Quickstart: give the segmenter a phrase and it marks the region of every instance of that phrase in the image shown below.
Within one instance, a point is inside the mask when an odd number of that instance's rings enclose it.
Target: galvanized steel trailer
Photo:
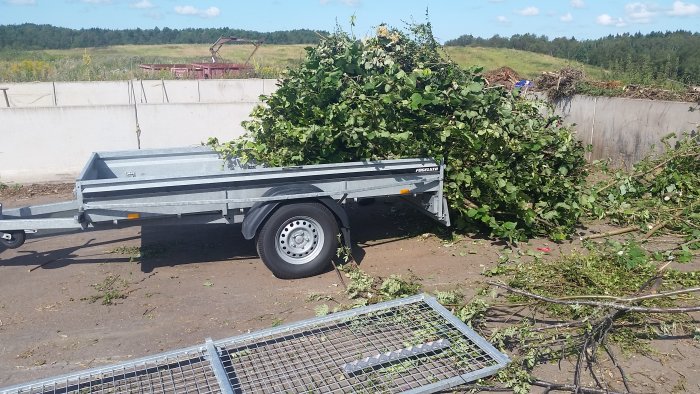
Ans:
[[[350,246],[350,221],[342,205],[349,199],[401,196],[425,213],[446,225],[450,224],[446,201],[443,195],[444,165],[427,158],[370,161],[290,167],[266,167],[241,164],[237,159],[223,161],[217,153],[206,147],[93,153],[76,182],[74,201],[4,210],[0,203],[0,243],[9,249],[23,245],[27,234],[56,229],[103,229],[134,225],[221,224],[242,223],[242,233],[246,239],[256,238],[258,254],[275,275],[281,278],[296,278],[318,274],[326,269],[337,249],[339,229],[346,246]]]

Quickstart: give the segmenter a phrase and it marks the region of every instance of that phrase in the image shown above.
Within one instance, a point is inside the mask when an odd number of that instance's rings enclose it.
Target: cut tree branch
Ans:
[[[582,240],[589,240],[593,239],[609,237],[610,236],[623,234],[636,231],[639,231],[639,227],[635,226],[631,226],[602,233],[590,235],[582,238],[584,239]]]
[[[600,302],[583,300],[579,301],[575,301],[561,300],[542,296],[522,290],[513,288],[502,283],[496,282],[488,282],[488,284],[501,288],[509,292],[522,295],[531,298],[550,303],[564,305],[582,305],[614,309],[620,311],[629,312],[652,313],[684,313],[700,311],[700,306],[663,308],[648,307],[644,307],[622,304],[614,302]],[[633,298],[630,298],[628,302],[637,301]],[[658,296],[656,294],[652,296]]]

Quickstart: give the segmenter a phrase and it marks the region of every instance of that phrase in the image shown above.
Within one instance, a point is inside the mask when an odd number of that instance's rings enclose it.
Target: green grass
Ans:
[[[16,51],[0,51],[0,81],[18,82],[32,81],[111,80],[138,78],[154,78],[138,69],[140,63],[177,63],[210,62],[208,44],[174,44],[172,45],[130,45],[60,50]],[[588,76],[597,79],[609,79],[605,70],[575,62],[530,52],[508,49],[468,47],[446,47],[446,51],[453,60],[464,67],[481,66],[487,71],[506,66],[513,68],[521,77],[533,79],[543,71],[556,71],[566,66],[582,68]],[[262,45],[251,59],[251,63],[255,68],[257,76],[274,78],[285,68],[303,62],[306,45]],[[253,50],[252,45],[224,45],[218,54],[225,60],[231,62],[244,62]],[[155,78],[170,78],[169,74],[165,73]]]
[[[493,70],[505,66],[509,67],[516,71],[521,77],[533,79],[545,71],[557,71],[567,66],[583,69],[586,75],[592,78],[601,80],[605,79],[608,72],[603,69],[568,60],[541,54],[513,49],[469,47],[445,47],[446,53],[456,62],[464,67],[475,66],[481,66],[486,71]]]
[[[155,63],[165,59],[174,62],[211,62],[208,46],[203,44],[173,44],[171,45],[127,45],[80,49],[32,51],[28,52],[42,53],[54,58],[82,58],[86,52],[93,58],[110,57],[135,58],[144,59],[149,63]],[[305,54],[304,49],[306,45],[262,45],[258,50],[253,58],[255,62],[277,65],[285,65],[301,61]],[[225,45],[220,49],[219,54],[224,60],[231,62],[244,62],[254,49],[252,45]]]

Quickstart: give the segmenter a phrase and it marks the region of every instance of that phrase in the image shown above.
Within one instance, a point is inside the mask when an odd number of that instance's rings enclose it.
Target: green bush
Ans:
[[[560,239],[570,233],[581,213],[578,196],[585,177],[583,147],[543,103],[530,101],[497,87],[489,87],[476,68],[464,70],[446,57],[428,25],[412,25],[407,32],[380,26],[375,37],[359,40],[339,30],[313,48],[307,48],[306,60],[297,68],[288,70],[279,81],[279,89],[272,95],[263,97],[264,104],[256,108],[244,126],[248,133],[241,139],[222,144],[215,140],[210,141],[222,154],[239,156],[276,166],[341,162],[365,159],[388,159],[408,157],[431,157],[447,163],[445,191],[458,227],[477,226],[486,227],[494,236],[518,239],[542,233]]]

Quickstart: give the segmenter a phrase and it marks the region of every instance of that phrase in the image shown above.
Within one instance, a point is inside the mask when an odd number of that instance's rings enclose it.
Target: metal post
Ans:
[[[219,384],[222,394],[233,394],[233,390],[229,382],[224,368],[220,358],[219,357],[218,352],[211,338],[207,338],[205,344],[207,350],[207,354],[213,371]]]
[[[10,105],[9,100],[7,93],[7,90],[10,88],[0,88],[0,90],[2,90],[3,91],[6,104],[6,105],[9,109]]]

